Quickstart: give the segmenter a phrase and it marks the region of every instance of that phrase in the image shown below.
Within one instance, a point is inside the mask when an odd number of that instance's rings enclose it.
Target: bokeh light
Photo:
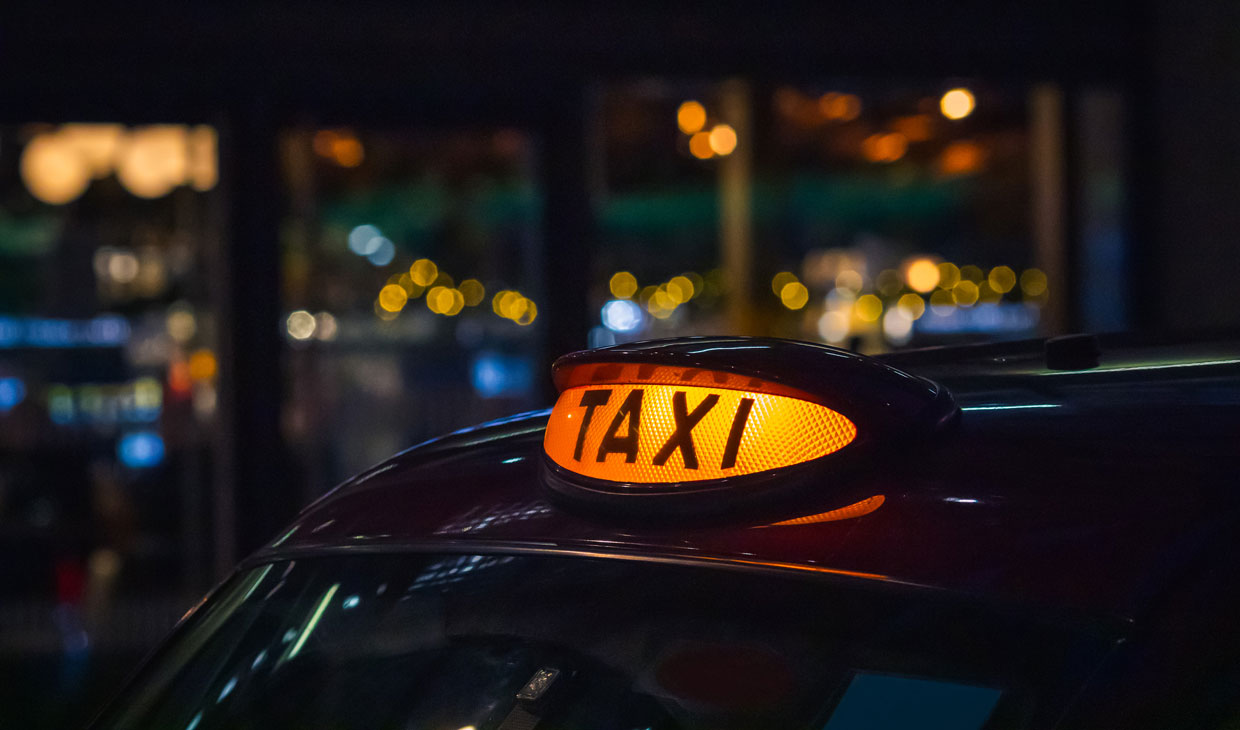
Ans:
[[[709,135],[709,139],[710,149],[716,154],[722,156],[730,155],[736,149],[738,141],[737,133],[730,125],[724,124],[719,124],[712,129]]]
[[[414,283],[423,287],[428,287],[434,284],[438,277],[439,271],[437,265],[428,259],[423,258],[415,261],[411,266],[410,271],[410,275]]]
[[[1045,273],[1040,270],[1035,268],[1024,270],[1020,277],[1020,286],[1023,293],[1026,297],[1038,297],[1046,293],[1048,286],[1048,282]]]
[[[637,292],[638,284],[636,277],[628,271],[621,271],[614,274],[609,281],[609,289],[612,295],[619,299],[630,299]]]
[[[1015,287],[1017,280],[1015,272],[1009,266],[997,266],[992,269],[988,276],[988,281],[990,288],[999,293],[1004,294],[1010,291]]]
[[[872,294],[865,294],[857,299],[854,306],[854,310],[858,318],[866,322],[874,322],[878,320],[882,313],[883,309],[882,301],[876,296]]]
[[[313,335],[317,324],[313,315],[304,310],[297,310],[290,314],[286,323],[288,333],[294,340],[305,340],[309,338]]]
[[[932,291],[940,284],[941,276],[941,269],[934,261],[928,258],[919,258],[908,263],[905,269],[905,279],[909,287],[915,291],[923,294]]]
[[[41,201],[49,204],[60,205],[73,201],[82,195],[89,185],[92,175],[91,165],[67,141],[55,134],[41,134],[34,137],[23,149],[20,162],[20,173],[25,185],[32,195]]]
[[[966,88],[955,88],[944,93],[940,100],[940,110],[944,117],[953,120],[959,120],[969,116],[975,109],[975,96]]]
[[[404,288],[397,284],[388,284],[381,289],[378,296],[379,305],[385,310],[389,312],[399,312],[406,304],[408,300],[408,294]]]
[[[703,104],[694,100],[689,100],[681,104],[677,112],[677,120],[679,129],[686,134],[693,134],[702,130],[707,120],[707,114]]]
[[[464,299],[464,304],[471,307],[476,306],[485,298],[485,288],[478,279],[469,278],[460,283],[459,290]]]
[[[808,290],[800,281],[786,284],[780,291],[780,299],[784,306],[792,310],[798,310],[803,308],[807,304],[809,296]]]
[[[624,299],[616,299],[608,302],[602,307],[601,316],[603,325],[613,332],[626,333],[635,331],[641,326],[643,319],[641,307],[630,300]]]

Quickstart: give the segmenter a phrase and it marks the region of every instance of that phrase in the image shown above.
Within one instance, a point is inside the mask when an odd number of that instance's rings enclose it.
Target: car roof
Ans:
[[[411,448],[349,480],[301,513],[290,528],[251,558],[250,563],[319,553],[379,551],[528,552],[663,561],[790,573],[888,588],[947,592],[1022,606],[1132,619],[1145,609],[1235,525],[1239,503],[1232,461],[1240,439],[1240,344],[1225,341],[1189,346],[1103,338],[1100,366],[1076,371],[1050,370],[1042,341],[916,351],[881,358],[888,364],[947,386],[963,413],[948,432],[849,476],[860,491],[885,497],[880,509],[849,520],[776,525],[805,511],[790,507],[778,521],[767,515],[698,524],[601,519],[558,506],[540,485],[539,466],[548,411],[530,412],[462,431]]]

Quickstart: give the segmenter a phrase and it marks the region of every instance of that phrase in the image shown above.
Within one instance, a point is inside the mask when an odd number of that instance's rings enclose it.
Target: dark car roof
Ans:
[[[547,411],[530,413],[463,431],[410,449],[350,480],[303,512],[289,529],[251,561],[321,552],[395,550],[554,552],[788,571],[880,586],[955,592],[1001,602],[1112,617],[1136,617],[1233,528],[1240,503],[1232,460],[1240,448],[1240,345],[1226,342],[1195,346],[1137,344],[1103,339],[1101,366],[1081,371],[1049,371],[1041,342],[918,351],[883,358],[887,363],[950,388],[963,412],[956,426],[930,442],[866,468],[850,478],[865,492],[886,497],[880,509],[859,518],[800,525],[775,525],[770,518],[698,525],[599,520],[549,503],[537,477]]]

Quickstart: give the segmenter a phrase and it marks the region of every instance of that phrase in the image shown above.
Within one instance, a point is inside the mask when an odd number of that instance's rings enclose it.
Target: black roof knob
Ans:
[[[1050,370],[1085,370],[1098,367],[1101,349],[1096,336],[1092,334],[1073,334],[1047,339],[1045,343],[1046,365]]]

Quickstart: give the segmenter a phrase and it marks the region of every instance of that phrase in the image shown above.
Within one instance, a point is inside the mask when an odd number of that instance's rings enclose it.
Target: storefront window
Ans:
[[[1046,253],[1045,233],[1035,223],[1035,202],[1048,184],[1061,195],[1062,180],[1042,181],[1029,162],[1046,137],[1034,134],[1040,97],[1029,88],[953,80],[905,85],[840,81],[790,86],[737,81],[704,84],[642,83],[612,85],[603,95],[601,123],[605,151],[600,196],[601,239],[594,291],[599,312],[596,344],[660,336],[728,332],[812,339],[869,352],[957,341],[1025,337],[1055,330],[1046,308],[1062,307],[1064,292],[1047,266],[1063,260]]]
[[[210,583],[210,487],[216,460],[211,446],[218,369],[210,255],[216,235],[217,132],[212,127],[177,125],[135,126],[93,123],[0,125],[0,549],[3,553],[0,642],[23,649],[25,668],[62,696],[75,696],[80,676],[67,669],[49,678],[37,674],[44,658],[63,658],[66,667],[84,662],[96,651],[145,651]]]
[[[347,476],[417,442],[475,423],[539,405],[535,369],[540,343],[541,268],[540,207],[534,175],[532,141],[526,133],[509,129],[474,131],[380,131],[341,129],[290,130],[282,140],[289,204],[282,241],[287,353],[286,436],[309,478],[306,497],[315,496]]]

